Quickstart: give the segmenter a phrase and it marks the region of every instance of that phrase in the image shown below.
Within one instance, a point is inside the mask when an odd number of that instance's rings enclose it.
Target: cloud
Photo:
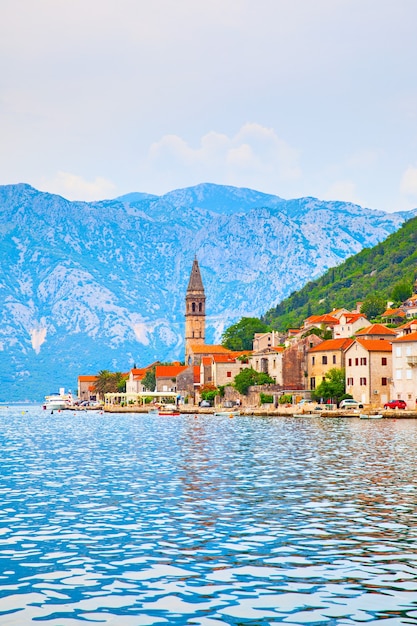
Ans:
[[[417,166],[409,166],[404,173],[401,180],[400,185],[400,193],[409,196],[417,197]]]
[[[97,177],[92,181],[86,181],[81,176],[67,172],[59,171],[54,179],[48,181],[44,180],[38,185],[41,190],[43,188],[48,190],[48,192],[57,194],[71,200],[81,200],[90,201],[99,200],[113,195],[116,188],[112,182],[102,177]]]
[[[151,145],[145,166],[148,170],[178,177],[179,172],[187,172],[189,183],[207,180],[224,184],[240,185],[260,187],[271,186],[271,180],[279,182],[292,181],[301,178],[301,170],[298,162],[299,152],[278,136],[274,129],[265,127],[257,123],[245,123],[233,137],[213,130],[202,136],[198,147],[193,147],[183,138],[175,134],[166,135]]]
[[[356,204],[361,204],[361,203],[357,196],[355,183],[349,180],[339,180],[341,181],[336,181],[331,185],[327,189],[321,197],[325,200],[333,201],[337,200],[346,202],[350,202]]]

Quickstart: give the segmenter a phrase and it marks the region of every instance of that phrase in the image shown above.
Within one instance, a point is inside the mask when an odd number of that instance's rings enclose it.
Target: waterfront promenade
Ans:
[[[417,418],[417,411],[405,410],[379,410],[374,408],[369,411],[365,409],[355,412],[351,410],[347,411],[342,409],[317,411],[312,412],[308,410],[303,410],[296,406],[270,407],[241,407],[237,407],[241,415],[252,416],[291,417],[295,415],[299,416],[303,414],[307,417],[313,415],[317,417],[347,417],[345,418],[358,417],[362,413],[382,414],[384,418],[407,419]],[[227,413],[228,409],[220,407],[201,407],[194,405],[179,405],[180,414],[187,415],[193,414],[198,415],[212,415],[217,411],[222,411]],[[107,405],[102,409],[106,413],[138,413],[145,414],[149,412],[149,406],[135,405],[124,406],[116,405]],[[230,409],[231,414],[235,409]]]

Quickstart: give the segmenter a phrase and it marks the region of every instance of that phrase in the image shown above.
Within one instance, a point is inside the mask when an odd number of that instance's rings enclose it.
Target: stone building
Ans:
[[[345,352],[346,384],[346,393],[351,394],[354,399],[362,403],[377,406],[382,406],[389,401],[392,371],[392,342],[385,339],[362,338],[358,337]]]
[[[345,367],[345,355],[344,351],[354,342],[349,338],[338,338],[326,340],[310,349],[308,353],[308,365],[307,369],[308,375],[308,384],[310,390],[315,390],[323,380],[327,372],[331,369],[336,368],[340,369]]]
[[[286,390],[308,390],[308,350],[324,341],[314,333],[294,342],[284,350],[282,357],[283,387]]]

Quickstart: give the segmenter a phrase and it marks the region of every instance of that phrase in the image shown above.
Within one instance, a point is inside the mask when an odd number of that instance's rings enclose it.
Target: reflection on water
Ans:
[[[134,626],[152,624],[192,624],[206,626],[229,624],[341,625],[382,622],[387,626],[417,623],[417,469],[416,465],[417,421],[393,420],[258,418],[168,417],[65,412],[48,415],[37,409],[0,409],[0,624],[20,625],[41,621],[56,625],[107,624]]]

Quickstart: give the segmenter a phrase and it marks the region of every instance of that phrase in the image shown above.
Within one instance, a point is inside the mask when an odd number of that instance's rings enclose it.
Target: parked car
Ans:
[[[404,401],[400,399],[396,399],[389,402],[388,402],[384,405],[384,409],[406,409],[407,406],[405,401]]]
[[[340,402],[339,408],[344,409],[353,408],[363,408],[363,404],[353,399],[345,399]]]
[[[211,406],[210,402],[206,400],[202,400],[200,403],[200,406],[203,407],[209,407]]]
[[[303,406],[307,404],[311,404],[312,402],[313,401],[304,398],[303,400],[302,398],[298,404],[298,406]]]

